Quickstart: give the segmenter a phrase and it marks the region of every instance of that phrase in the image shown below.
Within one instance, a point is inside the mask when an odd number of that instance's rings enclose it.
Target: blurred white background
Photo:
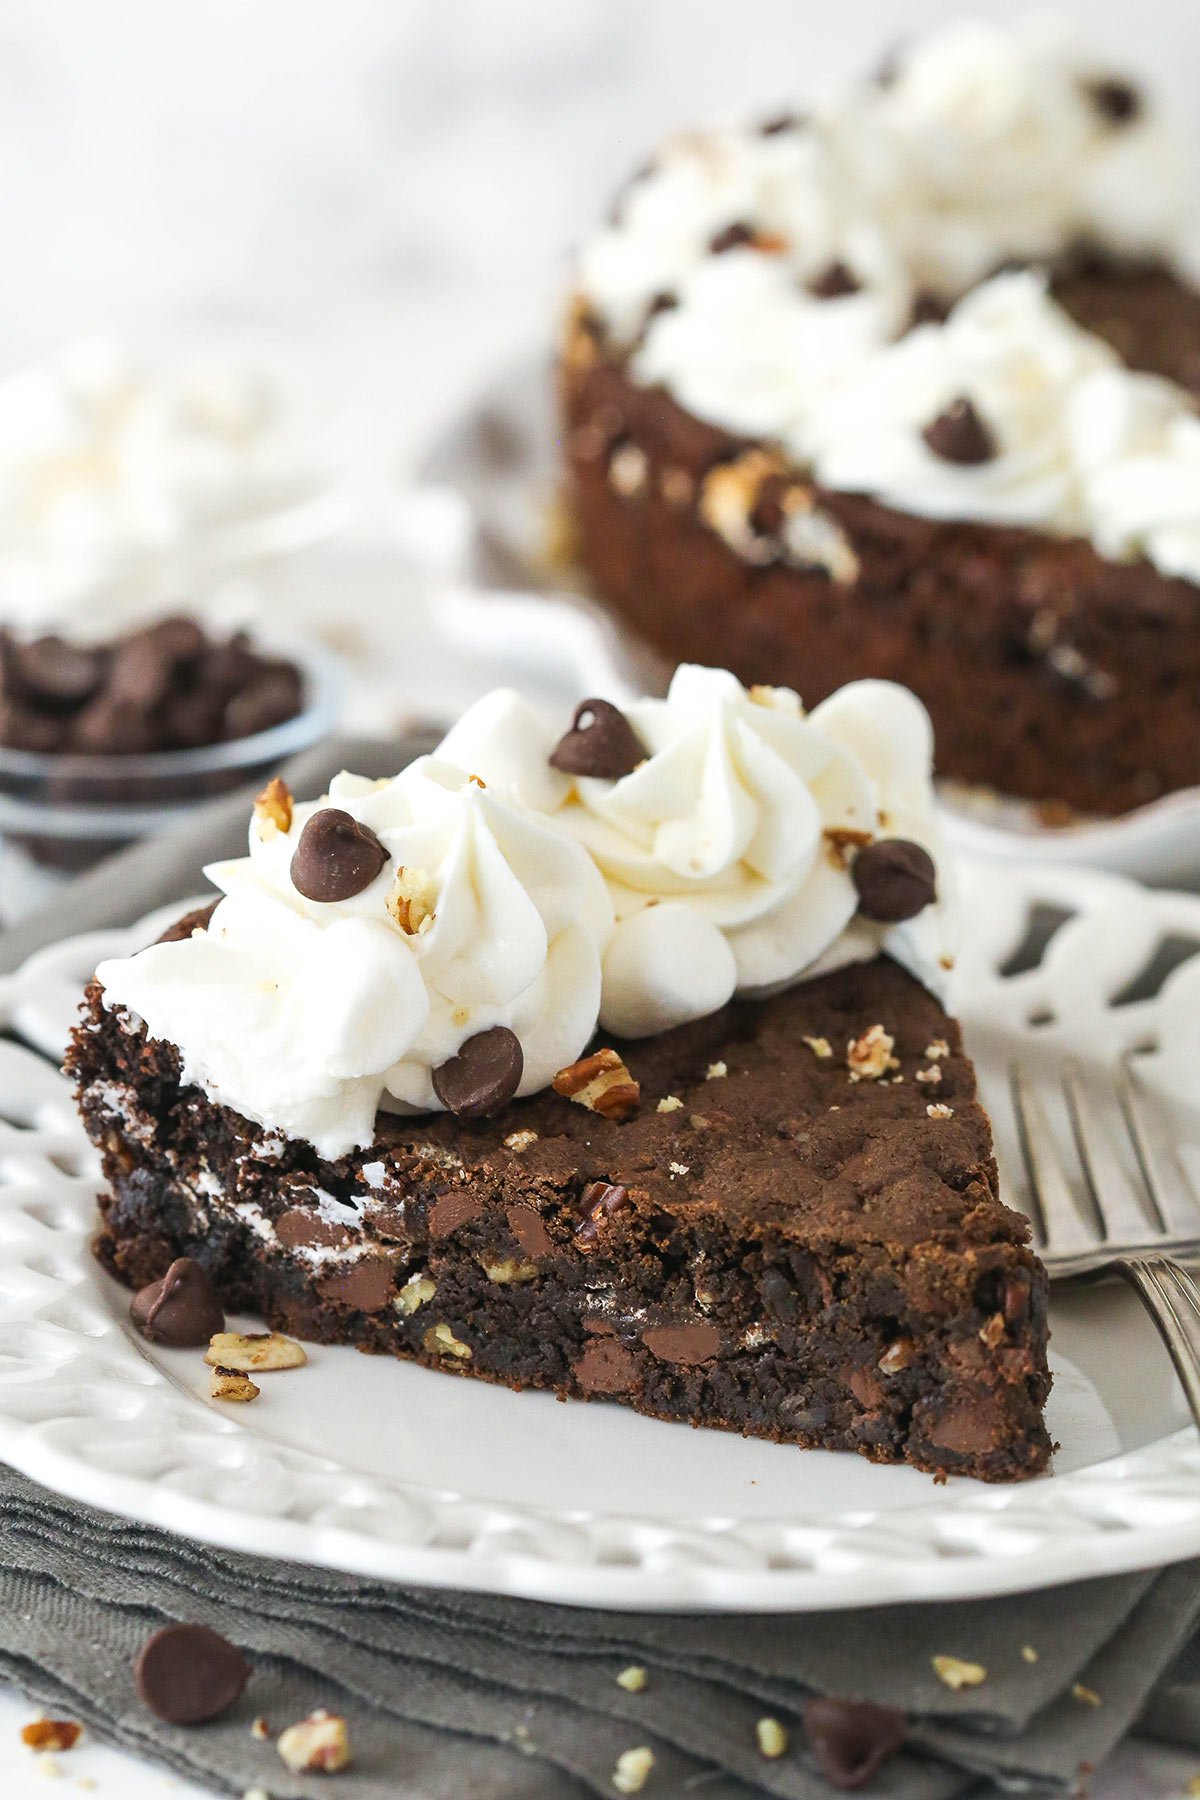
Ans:
[[[4,0],[0,7],[0,197],[7,237],[1,307],[5,364],[96,322],[199,315],[262,320],[303,335],[369,400],[388,436],[402,452],[415,448],[490,370],[544,337],[571,240],[665,128],[749,103],[773,108],[828,78],[871,66],[897,38],[960,14],[1011,15],[1003,0],[968,8],[915,0],[539,0],[73,0]],[[1190,0],[1065,0],[1054,11],[1075,18],[1104,55],[1148,72],[1185,117],[1193,108],[1200,66],[1200,7]]]

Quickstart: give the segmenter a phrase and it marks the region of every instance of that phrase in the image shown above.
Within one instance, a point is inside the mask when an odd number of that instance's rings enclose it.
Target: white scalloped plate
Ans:
[[[647,1421],[612,1405],[566,1405],[339,1349],[313,1347],[307,1369],[269,1377],[253,1407],[222,1411],[210,1402],[199,1352],[154,1352],[127,1327],[128,1296],[88,1256],[97,1169],[63,1080],[45,1058],[61,1051],[83,981],[99,956],[150,938],[162,915],[129,932],[95,932],[48,948],[0,984],[0,1151],[0,1457],[66,1495],[215,1543],[381,1577],[620,1608],[810,1609],[1008,1592],[1200,1554],[1200,1445],[1155,1334],[1132,1297],[1116,1285],[1055,1293],[1051,1428],[1062,1444],[1051,1477],[1001,1488],[956,1479],[941,1487],[914,1471]],[[1048,1072],[1068,1053],[1093,1064],[1130,1053],[1173,1151],[1173,1177],[1200,1194],[1200,955],[1182,963],[1153,997],[1123,1000],[1162,943],[1200,942],[1200,898],[1143,892],[1114,877],[980,865],[965,871],[971,943],[958,968],[956,999],[994,1116],[1009,1198],[1018,1202],[1004,1070],[1015,1055]],[[1036,966],[1007,976],[1035,905],[1071,913]]]

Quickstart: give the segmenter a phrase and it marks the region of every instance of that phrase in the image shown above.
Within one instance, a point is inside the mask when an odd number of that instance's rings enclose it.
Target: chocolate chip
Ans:
[[[170,1624],[153,1634],[139,1652],[134,1667],[137,1689],[146,1705],[161,1719],[177,1725],[193,1725],[209,1721],[229,1709],[240,1697],[250,1673],[250,1665],[240,1651],[214,1630],[202,1625]]]
[[[770,137],[804,129],[808,123],[808,114],[787,110],[762,122],[757,129],[761,137]]]
[[[224,706],[220,695],[209,690],[198,688],[173,700],[170,705],[170,734],[173,746],[185,748],[196,748],[219,741],[222,735]]]
[[[388,861],[388,853],[373,831],[340,808],[326,807],[313,814],[305,824],[290,865],[292,883],[303,896],[317,902],[334,903],[351,898],[367,888]]]
[[[182,614],[162,618],[133,636],[132,641],[140,639],[152,645],[165,657],[174,663],[189,661],[200,655],[206,646],[206,639],[203,630],[196,620]]]
[[[756,235],[754,229],[748,224],[742,221],[734,221],[710,238],[708,249],[710,254],[719,255],[736,248],[752,244]]]
[[[298,671],[292,667],[274,668],[255,676],[244,688],[229,701],[224,714],[224,737],[229,740],[250,736],[269,729],[294,717],[301,707],[303,696],[302,684]]]
[[[599,699],[587,699],[576,710],[570,730],[561,738],[549,759],[552,767],[571,775],[619,780],[646,759],[648,753],[623,713],[609,702]]]
[[[834,260],[808,283],[808,291],[813,297],[827,300],[852,295],[861,291],[861,284],[844,261]]]
[[[452,1235],[464,1226],[474,1222],[482,1215],[484,1208],[482,1200],[474,1195],[457,1191],[453,1191],[440,1195],[431,1208],[429,1214],[429,1230],[432,1238],[441,1239]]]
[[[0,702],[0,744],[15,750],[44,754],[61,748],[64,735],[64,722],[55,715],[37,712],[13,701],[6,699]]]
[[[1085,93],[1092,104],[1105,120],[1114,125],[1125,125],[1137,118],[1143,110],[1143,100],[1140,91],[1128,81],[1113,77],[1099,77],[1084,83]]]
[[[136,702],[113,697],[103,691],[75,717],[71,733],[72,747],[91,754],[114,755],[140,754],[153,747],[154,737],[146,715]]]
[[[578,1386],[586,1393],[612,1394],[629,1393],[638,1383],[638,1362],[633,1351],[612,1336],[592,1339],[585,1347],[572,1370]]]
[[[509,1228],[518,1245],[528,1258],[535,1259],[550,1255],[554,1248],[553,1241],[540,1215],[530,1207],[521,1205],[508,1206],[506,1215]]]
[[[339,1303],[354,1310],[367,1314],[378,1312],[390,1304],[395,1292],[395,1271],[391,1261],[381,1256],[367,1256],[324,1278],[317,1284],[321,1299]]]
[[[508,1027],[496,1026],[468,1038],[454,1057],[432,1072],[432,1083],[436,1096],[449,1111],[462,1118],[482,1118],[494,1115],[512,1099],[520,1084],[524,1063],[520,1041]]]
[[[807,1738],[816,1755],[821,1771],[834,1787],[846,1791],[863,1787],[902,1745],[908,1733],[908,1719],[897,1709],[865,1702],[815,1696],[804,1703],[802,1715]]]
[[[937,898],[935,863],[922,845],[903,839],[880,839],[859,849],[851,865],[851,878],[859,898],[859,911],[866,919],[894,924],[914,917]]]
[[[909,314],[909,329],[925,324],[942,324],[948,316],[949,307],[946,301],[931,290],[921,288],[914,295]]]
[[[289,1248],[304,1248],[341,1247],[349,1240],[348,1221],[353,1215],[347,1212],[347,1222],[326,1219],[315,1209],[294,1207],[281,1214],[275,1222],[276,1237],[281,1244]]]
[[[160,643],[151,633],[137,633],[121,643],[111,655],[105,691],[110,702],[134,707],[142,713],[150,713],[164,702],[171,688],[175,665],[168,637]]]
[[[718,1353],[721,1346],[721,1336],[717,1326],[705,1321],[675,1325],[663,1325],[651,1327],[643,1332],[642,1340],[648,1350],[660,1360],[679,1365],[689,1366],[711,1361]]]
[[[224,1330],[224,1314],[207,1273],[194,1259],[183,1257],[173,1261],[162,1278],[143,1287],[135,1296],[130,1307],[130,1320],[141,1335],[151,1342],[174,1348],[206,1345],[214,1334]]]
[[[629,1198],[628,1191],[624,1186],[597,1181],[585,1185],[580,1197],[580,1219],[574,1234],[576,1243],[583,1249],[591,1247],[598,1239],[601,1224],[625,1205]]]
[[[75,750],[91,755],[125,755],[206,745],[250,735],[296,716],[304,704],[303,673],[290,661],[258,655],[243,632],[225,640],[209,639],[194,618],[171,616],[102,645],[80,645],[50,633],[23,644],[7,632],[0,632],[0,742],[7,747],[40,751]]]
[[[227,696],[236,692],[248,682],[260,665],[260,659],[253,651],[250,640],[245,632],[237,632],[227,640],[208,644],[203,654],[198,677],[202,684]]]
[[[80,705],[94,694],[104,673],[104,658],[95,650],[72,644],[58,636],[48,635],[32,641],[18,651],[19,680],[29,695],[49,709],[70,708]]]
[[[942,460],[962,465],[979,465],[994,459],[997,453],[997,444],[993,433],[982,419],[969,398],[960,395],[924,428],[921,435],[931,452]]]

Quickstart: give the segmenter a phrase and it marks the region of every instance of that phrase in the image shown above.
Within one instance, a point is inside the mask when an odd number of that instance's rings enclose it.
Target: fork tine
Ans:
[[[1146,1258],[1134,1257],[1119,1260],[1113,1265],[1132,1283],[1150,1314],[1170,1354],[1196,1422],[1200,1426],[1200,1295],[1190,1275],[1175,1263],[1158,1255]]]
[[[1014,1065],[1010,1072],[1018,1133],[1037,1213],[1033,1220],[1045,1249],[1054,1256],[1094,1252],[1100,1237],[1095,1222],[1083,1218],[1063,1165],[1053,1133],[1032,1082],[1020,1065]]]
[[[1134,1145],[1146,1191],[1166,1233],[1174,1237],[1200,1238],[1200,1210],[1176,1161],[1173,1151],[1161,1132],[1151,1126],[1146,1107],[1138,1097],[1134,1078],[1126,1063],[1115,1072],[1116,1093]],[[1165,1178],[1163,1166],[1168,1160],[1176,1165],[1174,1178]]]
[[[1162,1235],[1163,1222],[1148,1181],[1144,1185],[1154,1211],[1152,1215],[1139,1190],[1143,1184],[1132,1176],[1127,1162],[1122,1161],[1108,1127],[1115,1114],[1110,1098],[1106,1108],[1100,1104],[1093,1081],[1087,1081],[1076,1063],[1067,1063],[1063,1073],[1063,1085],[1073,1135],[1087,1186],[1107,1243],[1145,1245]],[[1145,1176],[1135,1147],[1134,1170]]]

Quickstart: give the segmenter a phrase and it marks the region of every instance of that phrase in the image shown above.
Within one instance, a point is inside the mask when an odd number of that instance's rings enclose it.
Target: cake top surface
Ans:
[[[513,1181],[524,1184],[542,1213],[557,1195],[574,1229],[581,1192],[593,1183],[622,1186],[641,1215],[659,1210],[688,1220],[716,1212],[744,1230],[778,1229],[811,1243],[914,1245],[932,1240],[1025,1241],[1028,1225],[996,1198],[990,1133],[957,1032],[934,997],[893,962],[881,959],[840,970],[760,1002],[739,1002],[668,1033],[617,1046],[641,1092],[638,1113],[619,1124],[550,1092],[538,1095],[467,1131],[448,1119],[381,1121],[384,1144],[393,1132],[401,1154],[457,1161],[473,1187],[490,1176],[510,1195]]]
[[[1148,556],[1163,572],[1200,580],[1200,428],[1190,393],[1132,369],[1058,307],[1036,266],[1059,266],[1083,245],[1120,263],[1168,266],[1186,283],[1200,272],[1200,216],[1179,143],[1140,90],[1100,67],[1057,29],[960,21],[903,52],[876,81],[825,98],[804,115],[683,135],[665,145],[620,197],[614,216],[582,249],[577,276],[580,295],[643,385],[663,384],[690,412],[732,431],[777,442],[826,486],[867,493],[913,514],[1015,524],[1089,538],[1106,557]],[[969,439],[943,422],[967,403],[979,427]]]
[[[910,694],[888,683],[855,683],[808,715],[789,690],[745,688],[724,671],[683,667],[666,697],[619,710],[598,699],[551,723],[505,690],[477,704],[436,752],[382,783],[342,773],[321,800],[297,804],[279,781],[260,795],[250,827],[249,854],[206,871],[223,895],[210,920],[185,937],[100,965],[105,995],[181,1052],[186,1078],[246,1117],[338,1156],[371,1140],[377,1108],[478,1118],[543,1089],[579,1058],[596,1031],[641,1038],[719,1011],[735,995],[758,995],[886,950],[936,986],[953,956],[953,882],[933,810],[929,719]]]

